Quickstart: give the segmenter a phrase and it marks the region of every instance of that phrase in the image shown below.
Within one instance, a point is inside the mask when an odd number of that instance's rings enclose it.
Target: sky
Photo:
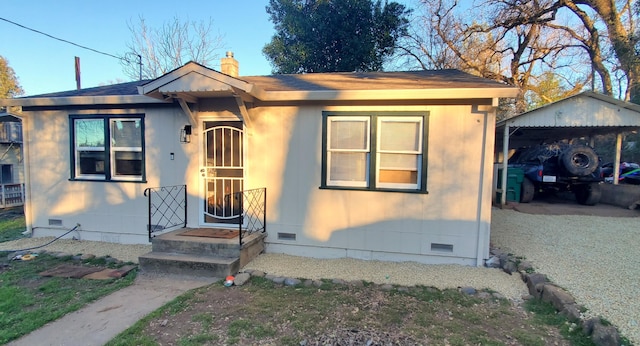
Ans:
[[[157,28],[177,17],[182,21],[208,22],[212,18],[214,31],[224,37],[224,48],[217,53],[222,57],[226,51],[232,51],[239,62],[241,76],[271,74],[272,67],[262,52],[262,48],[269,42],[276,32],[265,9],[270,0],[194,0],[170,1],[166,0],[144,1],[118,0],[103,1],[91,0],[0,0],[0,17],[58,38],[116,56],[123,56],[127,51],[127,42],[131,41],[132,35],[127,23],[138,24],[141,15],[150,28]],[[27,96],[53,92],[72,90],[76,88],[75,69],[75,56],[80,58],[82,88],[92,87],[130,80],[123,72],[119,59],[81,48],[23,28],[0,19],[0,55],[7,59]],[[395,0],[411,8],[415,0]],[[208,67],[219,70],[219,59]]]
[[[270,41],[275,32],[265,10],[268,0],[215,0],[201,1],[191,0],[175,1],[157,0],[152,2],[124,0],[99,1],[91,0],[58,0],[54,1],[32,0],[0,0],[0,17],[65,40],[120,57],[127,51],[126,45],[131,39],[132,35],[127,25],[131,21],[136,25],[139,21],[139,16],[143,16],[149,27],[158,27],[176,17],[186,21],[197,21],[213,19],[214,32],[219,32],[224,38],[224,49],[218,52],[221,57],[227,51],[232,51],[239,62],[241,75],[269,75],[272,67],[262,53],[262,47]],[[82,87],[86,88],[130,80],[123,73],[118,59],[74,46],[25,29],[4,21],[0,20],[0,55],[7,59],[10,67],[14,70],[25,96],[76,89],[75,66],[75,56],[80,57]],[[219,69],[219,60],[208,67]]]

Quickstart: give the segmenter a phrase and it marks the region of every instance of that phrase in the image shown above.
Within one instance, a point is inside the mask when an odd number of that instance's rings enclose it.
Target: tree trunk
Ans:
[[[635,53],[635,49],[638,39],[633,35],[633,31],[625,26],[621,14],[616,7],[615,0],[562,0],[566,4],[572,2],[577,5],[584,5],[588,6],[598,13],[605,23],[610,41],[614,52],[619,62],[619,67],[625,74],[627,78],[627,86],[625,94],[625,100],[635,100],[636,103],[640,98],[640,66],[638,66],[638,58]],[[631,0],[627,0],[625,8],[629,9],[632,5]]]

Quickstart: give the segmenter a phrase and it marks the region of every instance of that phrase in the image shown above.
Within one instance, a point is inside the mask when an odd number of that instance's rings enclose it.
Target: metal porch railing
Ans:
[[[259,188],[257,189],[247,190],[234,193],[234,199],[240,203],[240,208],[242,212],[239,219],[238,230],[239,228],[239,243],[242,248],[244,238],[249,235],[255,232],[266,232],[266,188]]]
[[[187,185],[170,186],[153,188],[148,188],[144,190],[144,196],[148,198],[148,224],[149,242],[153,238],[153,233],[165,231],[177,226],[182,227],[186,227],[187,221]]]
[[[0,208],[4,208],[24,205],[25,197],[24,188],[24,184],[0,184]]]

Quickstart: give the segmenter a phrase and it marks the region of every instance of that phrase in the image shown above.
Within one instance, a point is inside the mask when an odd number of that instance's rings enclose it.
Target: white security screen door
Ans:
[[[203,126],[204,156],[201,171],[203,182],[203,221],[205,225],[237,224],[241,213],[241,205],[234,193],[243,191],[243,179],[244,175],[243,162],[243,123],[236,121],[204,121]]]

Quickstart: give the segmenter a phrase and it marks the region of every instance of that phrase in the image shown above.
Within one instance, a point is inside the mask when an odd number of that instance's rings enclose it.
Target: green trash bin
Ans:
[[[522,183],[524,179],[524,171],[520,168],[509,168],[507,171],[506,201],[520,202],[521,194],[521,189]],[[501,189],[502,185],[502,168],[498,169],[497,185],[497,189]],[[497,200],[501,202],[502,194],[503,193],[499,192],[497,194]]]

